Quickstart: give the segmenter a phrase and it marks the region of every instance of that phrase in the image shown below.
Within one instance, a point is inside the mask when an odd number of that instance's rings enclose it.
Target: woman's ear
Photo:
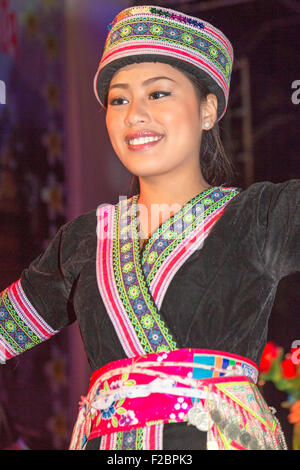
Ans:
[[[202,122],[202,128],[205,130],[210,130],[214,125],[217,119],[217,112],[218,102],[217,98],[215,94],[211,93],[207,95],[206,100],[202,102],[201,106]]]

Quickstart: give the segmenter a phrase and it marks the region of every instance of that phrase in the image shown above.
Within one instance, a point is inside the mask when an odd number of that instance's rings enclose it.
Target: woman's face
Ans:
[[[199,156],[205,107],[200,105],[198,96],[193,84],[181,71],[167,64],[150,62],[132,64],[122,68],[112,78],[108,94],[106,120],[107,129],[114,151],[120,160],[130,173],[145,178],[149,178],[167,174],[175,176],[183,175],[183,172],[200,171]],[[154,145],[146,148],[131,147],[126,141],[126,136],[143,130],[156,132],[164,137]],[[167,77],[155,80],[156,77]],[[127,86],[121,86],[117,84],[124,84]]]

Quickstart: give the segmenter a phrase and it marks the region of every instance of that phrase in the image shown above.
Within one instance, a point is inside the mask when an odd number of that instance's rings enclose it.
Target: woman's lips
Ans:
[[[160,139],[155,141],[142,144],[138,145],[133,145],[129,143],[127,144],[129,149],[133,151],[145,150],[156,145],[157,144],[164,138],[162,136]]]

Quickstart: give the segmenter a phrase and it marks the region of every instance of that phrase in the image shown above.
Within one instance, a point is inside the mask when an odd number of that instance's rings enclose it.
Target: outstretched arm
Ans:
[[[257,244],[266,268],[272,277],[278,280],[286,276],[294,273],[300,271],[300,180],[296,179],[292,179],[285,182],[276,184],[270,183],[265,188],[260,197],[260,201],[256,218],[257,222]]]
[[[61,227],[45,251],[34,260],[22,273],[20,278],[14,282],[0,293],[0,361],[4,363],[11,358],[20,354],[48,339],[74,320],[74,315],[69,307],[70,295],[73,279],[67,267],[70,252],[66,247],[66,235],[68,224]]]

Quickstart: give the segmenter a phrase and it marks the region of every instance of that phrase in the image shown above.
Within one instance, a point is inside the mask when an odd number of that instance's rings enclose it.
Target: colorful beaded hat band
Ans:
[[[222,118],[227,108],[233,60],[233,49],[231,43],[222,32],[207,22],[171,9],[151,6],[136,6],[124,10],[119,13],[108,27],[108,33],[99,67],[94,79],[94,92],[102,107],[106,107],[107,94],[110,82],[116,71],[125,66],[133,63],[148,62],[161,62],[176,66],[180,69],[191,73],[199,79],[218,99],[218,121]]]

